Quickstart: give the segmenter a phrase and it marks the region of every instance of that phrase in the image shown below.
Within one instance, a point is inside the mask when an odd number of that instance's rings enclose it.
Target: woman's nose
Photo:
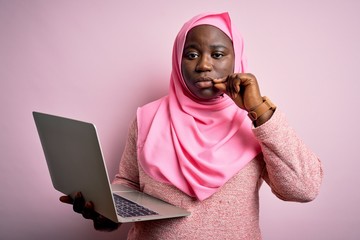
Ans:
[[[201,56],[199,59],[199,60],[196,66],[196,71],[199,72],[211,71],[212,69],[212,61],[211,57],[207,56]]]

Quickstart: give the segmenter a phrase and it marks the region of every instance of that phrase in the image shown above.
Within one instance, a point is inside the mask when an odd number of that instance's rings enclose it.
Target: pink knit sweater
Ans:
[[[187,195],[170,185],[158,182],[149,177],[138,164],[136,155],[137,127],[135,120],[129,130],[129,135],[119,168],[119,172],[116,176],[114,182],[128,185],[173,204],[188,209],[192,214],[188,217],[166,220],[148,221],[135,223],[133,227],[129,232],[128,239],[155,240],[165,240],[180,239],[189,240],[230,239],[239,240],[243,239],[250,240],[261,239],[261,234],[259,226],[259,189],[264,179],[268,183],[275,195],[281,199],[288,201],[307,202],[313,200],[318,194],[322,178],[322,170],[320,161],[304,144],[288,124],[283,114],[277,109],[271,119],[260,127],[252,129],[261,145],[263,151],[243,169],[231,179],[216,193],[202,202]]]

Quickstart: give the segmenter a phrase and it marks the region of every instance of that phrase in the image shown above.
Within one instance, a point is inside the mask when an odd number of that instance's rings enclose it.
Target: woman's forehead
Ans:
[[[186,37],[185,46],[189,44],[200,43],[205,43],[203,42],[219,45],[219,44],[227,46],[230,45],[232,46],[232,41],[223,31],[216,27],[211,25],[198,25],[189,30]]]

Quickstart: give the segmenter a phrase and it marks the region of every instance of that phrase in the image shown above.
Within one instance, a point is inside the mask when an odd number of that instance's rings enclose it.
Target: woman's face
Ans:
[[[198,98],[202,100],[206,100],[214,98],[222,94],[219,90],[214,87],[211,79],[226,77],[234,71],[234,61],[235,57],[231,39],[223,32],[219,29],[210,25],[200,25],[193,28],[188,32],[185,43],[182,57],[181,66],[182,74],[186,84],[190,91]]]

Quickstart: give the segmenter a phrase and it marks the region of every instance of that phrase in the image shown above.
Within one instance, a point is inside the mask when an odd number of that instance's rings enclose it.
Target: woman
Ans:
[[[287,123],[283,115],[268,98],[262,96],[255,76],[246,72],[245,60],[243,56],[243,41],[232,26],[228,13],[220,14],[202,14],[194,17],[183,26],[175,40],[169,94],[138,109],[136,119],[130,127],[129,136],[114,183],[125,184],[176,205],[188,209],[192,214],[188,217],[135,223],[129,234],[128,239],[261,239],[259,224],[259,189],[264,179],[268,183],[274,193],[282,200],[302,202],[311,201],[317,196],[322,178],[322,171],[320,161],[301,141]],[[62,196],[60,201],[74,203],[74,210],[93,220],[96,229],[103,230],[112,230],[118,228],[116,224],[95,213],[91,202],[85,203],[79,192],[74,202],[68,197]]]

